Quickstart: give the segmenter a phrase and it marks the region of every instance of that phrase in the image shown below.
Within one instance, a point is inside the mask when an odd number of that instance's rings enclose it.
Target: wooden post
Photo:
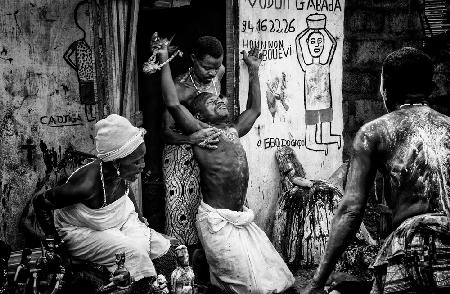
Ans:
[[[239,12],[238,0],[233,0],[229,1],[226,1],[226,16],[225,14],[226,22],[226,43],[225,54],[227,68],[225,73],[226,83],[226,93],[229,98],[230,96],[232,102],[229,106],[230,113],[232,113],[234,119],[239,113],[239,89],[238,85],[239,73],[239,54],[238,49],[239,31],[237,28],[238,24]]]

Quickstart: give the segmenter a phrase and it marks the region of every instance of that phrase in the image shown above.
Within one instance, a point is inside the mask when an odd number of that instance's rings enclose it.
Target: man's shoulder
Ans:
[[[386,141],[381,139],[386,136],[386,131],[389,127],[387,121],[390,119],[388,115],[384,115],[380,117],[370,121],[366,123],[360,127],[355,136],[353,142],[353,148],[356,150],[363,149],[367,151],[375,151],[376,147],[380,141]]]
[[[189,71],[186,72],[181,74],[176,77],[175,77],[174,81],[176,84],[180,84],[184,85],[185,84],[189,81],[190,81],[189,76]]]

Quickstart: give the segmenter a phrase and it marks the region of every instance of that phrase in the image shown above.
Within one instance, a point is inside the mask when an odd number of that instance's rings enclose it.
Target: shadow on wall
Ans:
[[[54,149],[48,149],[45,143],[41,140],[40,147],[46,167],[45,176],[37,182],[33,196],[52,187],[60,185],[66,182],[70,175],[78,168],[94,159],[96,156],[75,150],[71,144],[60,157]],[[33,197],[27,202],[20,219],[19,228],[24,234],[26,243],[28,247],[36,247],[40,246],[40,241],[45,239],[45,235],[42,231],[38,223],[34,212],[34,208],[32,202]]]

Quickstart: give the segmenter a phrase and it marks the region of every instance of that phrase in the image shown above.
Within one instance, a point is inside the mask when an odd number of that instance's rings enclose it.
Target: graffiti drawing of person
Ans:
[[[330,67],[336,48],[336,40],[326,28],[326,16],[323,14],[311,14],[306,19],[308,27],[304,30],[296,37],[297,57],[304,74],[304,95],[306,132],[305,136],[307,149],[315,151],[324,151],[326,156],[328,153],[328,145],[333,144],[337,144],[339,150],[341,146],[341,135],[331,133],[331,123],[333,119],[332,99],[330,81]],[[331,43],[331,48],[326,47],[326,37]],[[325,123],[329,127],[323,127]]]
[[[83,25],[90,24],[91,20],[91,14],[89,1],[80,1],[77,5],[74,11],[74,17],[76,26],[84,33],[82,38],[73,42],[64,54],[63,58],[77,73],[79,85],[79,89],[80,103],[84,105],[86,117],[88,121],[92,121],[96,120],[94,113],[95,109],[94,107],[97,103],[95,87],[95,65],[93,55],[91,40],[91,31],[90,26],[83,29]]]

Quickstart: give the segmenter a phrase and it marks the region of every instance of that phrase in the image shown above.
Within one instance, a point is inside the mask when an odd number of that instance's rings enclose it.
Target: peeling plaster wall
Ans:
[[[67,151],[75,150],[94,154],[93,126],[95,122],[92,113],[86,114],[87,106],[81,104],[77,72],[70,66],[63,56],[74,42],[83,38],[84,34],[74,22],[74,10],[77,5],[76,1],[65,0],[61,1],[43,0],[26,1],[22,0],[14,1],[0,0],[1,11],[0,16],[0,127],[0,239],[4,240],[17,249],[24,245],[24,236],[18,228],[20,216],[26,203],[37,189],[44,187],[50,188],[61,178],[70,174],[81,162],[80,158]],[[80,26],[88,25],[89,15],[84,9],[78,21]]]

